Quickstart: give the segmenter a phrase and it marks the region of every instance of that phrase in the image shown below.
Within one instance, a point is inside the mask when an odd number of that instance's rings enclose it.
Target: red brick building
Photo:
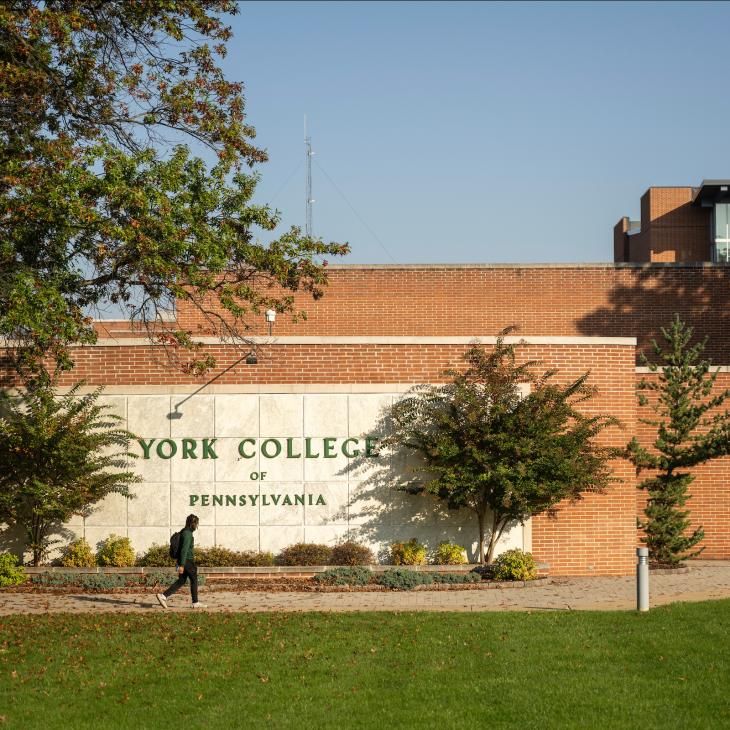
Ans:
[[[710,262],[727,263],[730,259],[730,180],[706,180],[698,187],[651,187],[641,198],[641,221],[633,221],[624,216],[614,227],[614,262]]]
[[[180,327],[199,335],[217,359],[216,371],[201,379],[169,368],[161,349],[138,337],[122,322],[101,322],[99,343],[75,351],[76,368],[66,379],[106,385],[106,399],[146,443],[151,456],[138,462],[144,481],[138,500],[109,502],[93,516],[68,527],[93,542],[113,532],[128,535],[138,550],[165,540],[189,510],[201,516],[200,541],[240,549],[276,549],[297,541],[333,542],[346,537],[368,541],[378,550],[391,539],[456,540],[475,553],[473,517],[456,518],[430,515],[424,503],[404,502],[402,496],[378,492],[369,477],[350,473],[345,459],[269,459],[258,450],[255,459],[241,448],[241,438],[258,447],[287,439],[296,450],[315,439],[359,439],[369,432],[380,411],[413,384],[440,381],[445,368],[456,366],[474,338],[489,344],[503,327],[517,326],[524,358],[537,359],[567,380],[587,371],[599,392],[588,408],[617,416],[624,426],[605,435],[612,445],[623,446],[635,432],[648,444],[652,435],[640,423],[634,385],[644,374],[638,357],[676,312],[710,342],[708,354],[721,369],[719,384],[730,387],[730,341],[726,319],[730,310],[730,267],[709,259],[725,260],[721,226],[727,198],[726,185],[708,181],[699,188],[652,188],[642,199],[642,223],[638,233],[625,218],[616,229],[614,264],[552,265],[332,266],[326,296],[315,302],[303,297],[296,304],[308,311],[308,320],[295,323],[280,315],[270,336],[263,316],[251,338],[258,362],[248,365],[240,349],[205,336],[194,311],[180,304],[176,316]],[[528,548],[557,575],[630,574],[635,565],[636,519],[643,503],[632,468],[619,460],[613,465],[620,480],[602,494],[589,494],[581,502],[561,506],[556,517],[538,517],[525,526],[515,526],[502,545]],[[690,504],[694,521],[706,530],[704,558],[730,558],[730,459],[721,459],[697,471]],[[184,440],[214,440],[217,460],[183,460]]]

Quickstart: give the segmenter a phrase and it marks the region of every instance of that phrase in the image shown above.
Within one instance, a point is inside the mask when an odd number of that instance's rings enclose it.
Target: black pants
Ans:
[[[190,589],[193,603],[198,603],[198,589],[197,566],[191,561],[186,561],[182,574],[178,577],[177,581],[170,586],[164,593],[165,597],[169,597],[185,585],[188,578],[190,579]]]

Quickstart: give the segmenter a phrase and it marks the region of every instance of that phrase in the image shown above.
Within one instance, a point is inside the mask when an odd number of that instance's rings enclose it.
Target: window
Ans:
[[[714,206],[714,214],[713,219],[715,261],[721,263],[730,263],[730,203],[719,203]]]

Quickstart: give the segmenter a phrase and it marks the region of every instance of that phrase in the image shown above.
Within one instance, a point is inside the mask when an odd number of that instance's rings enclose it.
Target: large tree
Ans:
[[[75,515],[87,516],[97,502],[113,492],[130,497],[130,486],[141,479],[127,468],[133,456],[128,449],[132,435],[119,426],[120,418],[109,412],[108,408],[97,403],[101,389],[80,397],[78,384],[67,393],[59,395],[49,383],[38,383],[15,397],[0,392],[0,522],[19,526],[25,531],[28,547],[33,555],[33,564],[37,566],[51,545],[50,536],[57,527]]]
[[[493,349],[475,345],[465,354],[466,370],[448,372],[449,383],[420,386],[394,405],[390,413],[391,429],[384,442],[389,448],[414,452],[422,458],[422,466],[396,483],[397,488],[411,492],[425,491],[436,496],[452,509],[467,508],[477,516],[480,562],[491,563],[498,540],[510,523],[523,523],[531,516],[554,509],[562,500],[578,499],[587,490],[604,488],[612,479],[608,461],[616,451],[596,442],[598,435],[616,420],[601,415],[587,416],[576,407],[594,394],[585,374],[565,384],[557,383],[555,370],[536,375],[534,362],[517,363],[515,344],[507,344],[501,335]]]
[[[651,361],[644,356],[643,362],[657,378],[640,380],[638,387],[639,404],[654,411],[654,417],[639,419],[656,431],[650,448],[644,447],[635,436],[628,446],[628,454],[638,473],[649,471],[652,475],[640,482],[639,487],[647,492],[646,519],[639,524],[645,534],[644,541],[649,549],[651,559],[658,564],[676,566],[683,560],[697,556],[703,548],[695,549],[705,536],[702,527],[692,528],[689,509],[685,509],[689,496],[689,488],[694,479],[690,469],[716,458],[730,454],[730,413],[722,407],[730,395],[730,390],[716,388],[717,370],[713,371],[711,362],[701,358],[708,339],[692,344],[693,328],[686,326],[676,314],[670,326],[661,330],[663,342],[653,341],[653,356]]]
[[[226,79],[219,64],[232,33],[221,17],[239,10],[234,0],[194,0],[109,2],[105,0],[11,0],[0,4],[0,336],[12,345],[16,364],[34,370],[48,356],[63,368],[71,365],[69,345],[96,340],[90,315],[108,302],[120,307],[160,342],[194,349],[194,335],[215,335],[241,341],[250,325],[250,314],[268,306],[283,312],[293,311],[293,292],[303,289],[318,297],[326,280],[321,256],[345,254],[348,246],[302,236],[294,227],[266,246],[258,241],[256,230],[273,231],[279,220],[278,212],[252,202],[258,176],[250,168],[266,159],[266,153],[254,145],[255,129],[245,120],[242,84]],[[204,326],[198,333],[180,331],[165,315],[177,299],[198,309]],[[191,354],[188,366],[213,366],[213,360]]]

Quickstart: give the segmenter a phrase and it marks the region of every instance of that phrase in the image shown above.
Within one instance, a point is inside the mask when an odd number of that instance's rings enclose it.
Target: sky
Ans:
[[[283,225],[305,225],[305,162],[303,120],[306,113],[313,149],[313,229],[316,236],[352,245],[345,263],[542,263],[611,261],[613,225],[624,215],[639,218],[639,198],[649,186],[697,185],[704,179],[730,177],[727,128],[730,104],[724,72],[730,3],[550,3],[240,2],[240,13],[231,19],[234,35],[223,65],[229,78],[244,82],[248,120],[257,130],[257,143],[268,151],[271,160],[258,168],[262,178],[255,199],[281,210]]]

